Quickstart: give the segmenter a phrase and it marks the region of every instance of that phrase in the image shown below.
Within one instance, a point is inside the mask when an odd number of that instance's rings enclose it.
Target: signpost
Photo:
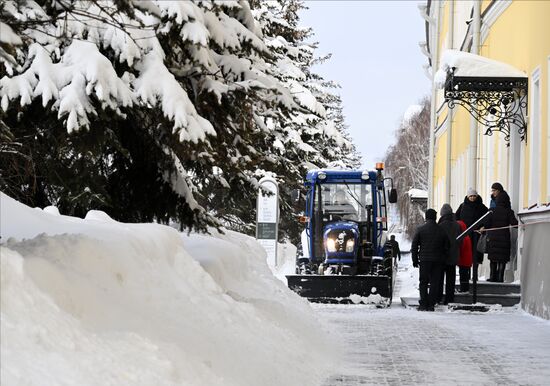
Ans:
[[[257,217],[256,238],[266,251],[268,260],[275,266],[277,266],[277,247],[278,225],[279,218],[278,191],[278,185],[275,179],[271,177],[263,177],[259,183],[262,188],[272,193],[271,195],[263,194],[262,189],[259,189],[257,201]]]

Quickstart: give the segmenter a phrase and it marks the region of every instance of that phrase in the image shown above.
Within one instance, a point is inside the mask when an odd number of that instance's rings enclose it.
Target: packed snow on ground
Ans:
[[[399,232],[393,234],[396,236],[396,240],[399,244],[401,253],[401,260],[398,261],[398,265],[396,285],[394,291],[394,302],[399,303],[401,297],[419,297],[419,269],[412,267],[412,261],[410,252],[411,240],[409,240],[406,234]]]
[[[60,215],[56,209],[49,208],[45,211],[24,206],[1,193],[1,364],[2,384],[9,385],[271,385],[314,385],[320,382],[338,356],[328,349],[331,337],[316,320],[307,301],[297,296],[271,274],[260,246],[252,238],[232,232],[221,235],[182,235],[170,227],[154,224],[127,224],[116,222],[103,212],[92,211],[83,219]]]

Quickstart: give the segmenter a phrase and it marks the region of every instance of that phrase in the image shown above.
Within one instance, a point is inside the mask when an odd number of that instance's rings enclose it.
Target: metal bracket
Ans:
[[[527,124],[526,115],[528,101],[527,97],[528,85],[528,78],[480,77],[458,77],[453,75],[454,69],[447,76],[445,87],[445,99],[450,109],[458,105],[463,107],[480,123],[486,128],[485,134],[491,136],[495,130],[504,133],[505,139],[509,144],[512,127],[516,126],[521,139],[526,141],[527,131]]]

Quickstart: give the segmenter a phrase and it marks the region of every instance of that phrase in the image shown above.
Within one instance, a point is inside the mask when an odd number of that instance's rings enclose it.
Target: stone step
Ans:
[[[505,295],[477,295],[477,304],[499,304],[504,307],[508,307],[513,306],[519,303],[521,299],[520,295],[514,294],[509,294]],[[472,294],[455,294],[455,301],[451,304],[472,304]],[[401,300],[402,305],[407,308],[416,308],[418,305],[419,297],[402,297]]]
[[[478,295],[481,294],[521,294],[521,288],[520,284],[510,283],[498,283],[483,281],[478,281],[477,284],[477,291]],[[470,282],[470,293],[472,292],[473,284],[474,283]],[[455,286],[457,292],[460,288],[460,286],[459,283]]]
[[[402,297],[400,298],[402,306],[406,307],[407,308],[414,308],[418,307],[419,303],[419,298],[417,297]]]
[[[520,294],[481,294],[477,293],[477,303],[490,304],[499,304],[505,307],[513,306],[520,303],[521,298]],[[454,295],[454,303],[467,304],[472,304],[472,294],[468,293],[460,293]]]

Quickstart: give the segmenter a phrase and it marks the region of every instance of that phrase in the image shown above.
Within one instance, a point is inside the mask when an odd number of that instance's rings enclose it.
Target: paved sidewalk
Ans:
[[[435,312],[420,312],[394,304],[390,309],[377,309],[369,306],[335,305],[316,305],[315,308],[321,318],[327,321],[333,330],[339,331],[345,347],[340,374],[329,377],[325,385],[530,385],[550,385],[550,322],[533,317],[518,309],[504,309],[481,313],[450,312],[444,306]]]

